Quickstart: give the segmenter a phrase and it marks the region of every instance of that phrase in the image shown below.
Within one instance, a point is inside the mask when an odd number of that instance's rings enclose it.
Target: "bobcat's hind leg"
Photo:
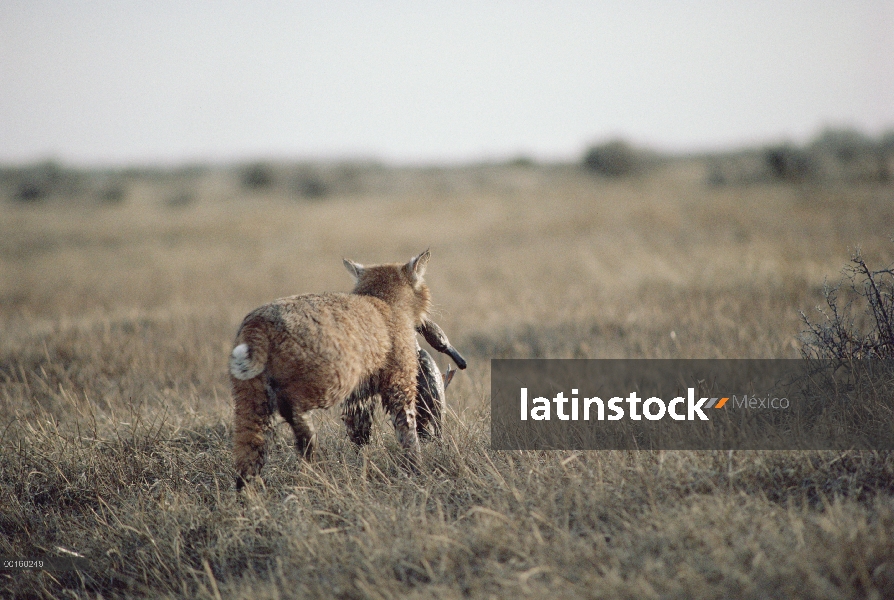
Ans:
[[[276,395],[279,411],[282,416],[291,427],[295,437],[296,450],[299,456],[307,460],[313,460],[316,453],[316,432],[308,412],[296,413],[289,398],[284,395],[281,391],[277,391]]]
[[[296,450],[299,456],[307,460],[311,460],[315,459],[317,446],[315,429],[308,413],[304,413],[294,416],[289,422],[293,430],[295,437]]]
[[[234,401],[234,436],[233,453],[236,470],[236,490],[242,489],[247,481],[259,475],[266,459],[268,437],[271,433],[272,407],[267,394],[267,387],[261,375],[247,380],[242,380],[231,376],[231,382]]]

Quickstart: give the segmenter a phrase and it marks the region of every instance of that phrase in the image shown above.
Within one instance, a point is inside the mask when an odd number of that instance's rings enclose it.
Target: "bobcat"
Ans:
[[[442,415],[446,402],[445,391],[457,371],[449,369],[442,375],[436,363],[428,352],[420,347],[417,342],[418,367],[417,376],[417,414],[416,419],[417,433],[420,440],[441,437]],[[369,442],[371,432],[373,403],[374,397],[361,390],[356,391],[343,404],[342,417],[347,426],[349,437],[360,446]],[[451,346],[446,336],[438,325],[427,319],[417,330],[435,350],[449,355],[460,369],[465,369],[467,364],[463,357]]]
[[[417,329],[436,350],[449,354],[462,369],[466,363],[450,344],[439,327],[428,319],[430,292],[423,278],[430,255],[428,249],[406,263],[364,266],[346,259],[344,263],[357,282],[351,293],[305,294],[279,299],[249,312],[241,324],[229,362],[235,408],[234,451],[238,490],[251,478],[259,474],[265,461],[267,432],[276,409],[293,428],[298,453],[310,459],[315,449],[315,435],[308,411],[345,401],[344,418],[350,438],[357,443],[368,442],[372,398],[380,394],[384,408],[390,415],[408,466],[416,472],[420,454],[416,404],[421,391],[430,390],[423,400],[437,400],[422,407],[428,411],[421,425],[439,415],[444,391],[417,388],[423,374],[429,382],[433,361],[424,358],[415,337]]]

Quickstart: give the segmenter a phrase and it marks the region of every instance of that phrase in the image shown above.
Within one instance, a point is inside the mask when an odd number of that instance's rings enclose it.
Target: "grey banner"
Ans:
[[[727,450],[731,449],[824,450],[868,449],[881,450],[894,449],[894,363],[881,361],[861,361],[845,364],[800,360],[647,360],[495,359],[491,361],[491,445],[496,450],[603,449]]]

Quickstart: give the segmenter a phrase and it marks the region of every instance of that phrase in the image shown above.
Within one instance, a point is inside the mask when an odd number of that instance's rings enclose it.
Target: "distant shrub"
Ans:
[[[108,204],[115,204],[123,202],[125,200],[127,193],[127,187],[122,183],[116,182],[108,185],[99,191],[98,197],[101,202]]]
[[[271,187],[275,181],[275,176],[271,167],[263,163],[255,163],[247,167],[243,170],[241,180],[244,187],[251,190],[258,190]]]
[[[882,134],[879,139],[880,157],[880,169],[879,176],[882,181],[889,181],[894,178],[894,130],[890,130]]]
[[[710,185],[744,184],[771,181],[783,182],[888,181],[894,176],[894,131],[887,132],[877,137],[872,137],[852,128],[825,128],[807,145],[784,143],[765,147],[705,155],[706,182]]]
[[[726,172],[725,166],[721,160],[709,157],[706,164],[706,182],[711,186],[719,186],[726,185],[730,179]]]
[[[814,323],[801,311],[801,318],[807,327],[801,352],[807,359],[827,359],[838,365],[862,359],[894,359],[894,270],[890,267],[879,270],[870,270],[858,250],[851,258],[851,264],[845,268],[843,279],[835,286],[825,285],[823,291],[826,308],[818,308],[823,320]]]
[[[727,152],[718,152],[706,154],[701,157],[705,171],[705,181],[709,186],[744,185],[765,181],[770,177],[764,150],[744,149]]]
[[[324,181],[318,176],[314,174],[306,174],[296,177],[293,188],[299,197],[311,199],[319,199],[327,196],[329,192],[328,187]]]
[[[804,181],[815,177],[818,171],[816,161],[810,152],[791,145],[780,145],[768,148],[764,152],[764,160],[772,178],[781,181],[788,181],[793,182]]]
[[[19,184],[14,196],[16,199],[23,202],[33,202],[43,200],[50,195],[50,189],[34,181],[24,181]]]
[[[613,140],[588,149],[583,158],[583,164],[586,169],[605,176],[614,177],[628,176],[640,170],[643,166],[642,155],[624,140]]]
[[[16,200],[23,202],[35,202],[45,200],[63,187],[65,176],[65,171],[59,164],[53,161],[47,161],[19,169],[16,178],[16,182],[13,195]]]
[[[842,164],[847,165],[854,163],[867,156],[875,157],[877,147],[874,141],[858,130],[847,128],[826,128],[812,142],[811,147],[814,151],[830,155]]]
[[[507,164],[511,167],[522,168],[532,168],[537,166],[536,160],[530,156],[524,155],[519,155],[509,160]]]
[[[890,130],[883,133],[880,137],[879,141],[879,145],[883,152],[888,153],[894,153],[894,130]]]
[[[847,128],[827,128],[818,135],[810,145],[811,151],[830,166],[834,178],[849,180],[878,181],[889,180],[891,167],[889,158],[893,152],[885,147],[889,143],[884,135],[875,139],[855,129]]]

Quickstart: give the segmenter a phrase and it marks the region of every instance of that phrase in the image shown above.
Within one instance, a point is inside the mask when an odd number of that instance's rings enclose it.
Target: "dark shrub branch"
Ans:
[[[817,308],[823,319],[813,323],[802,311],[801,316],[806,328],[802,353],[807,359],[829,359],[838,364],[847,363],[861,359],[894,359],[894,266],[878,270],[870,270],[858,249],[851,258],[851,264],[845,268],[843,279],[835,286],[824,286],[823,294],[827,308]]]

